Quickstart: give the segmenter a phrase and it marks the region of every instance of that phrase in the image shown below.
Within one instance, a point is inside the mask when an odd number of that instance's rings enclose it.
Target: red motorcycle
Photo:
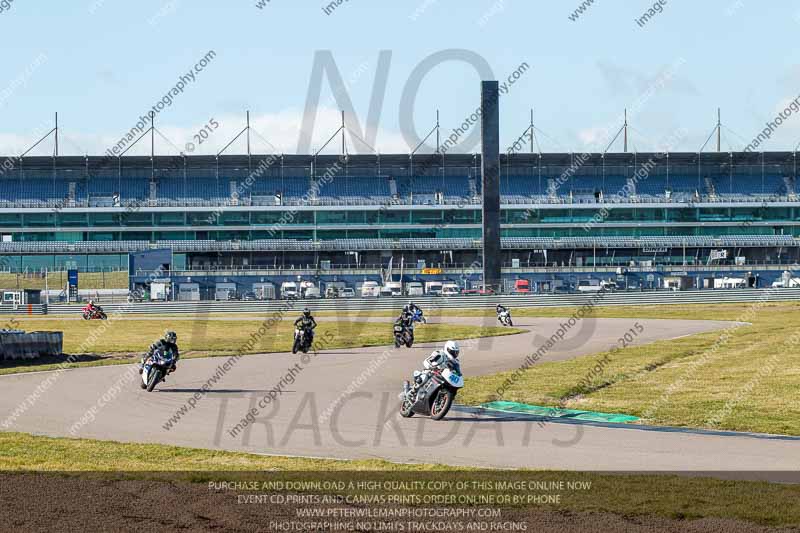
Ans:
[[[107,320],[107,315],[100,306],[96,306],[91,308],[87,307],[83,308],[82,317],[86,320]]]

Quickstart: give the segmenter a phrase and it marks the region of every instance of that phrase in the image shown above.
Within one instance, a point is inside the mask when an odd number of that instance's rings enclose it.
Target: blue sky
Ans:
[[[800,92],[800,4],[791,1],[717,0],[698,2],[670,0],[642,28],[635,22],[654,2],[596,0],[574,21],[569,18],[581,1],[481,0],[346,1],[326,15],[321,0],[271,0],[260,10],[256,0],[212,1],[204,0],[81,0],[68,2],[17,0],[0,2],[0,153],[17,155],[50,126],[53,111],[58,111],[62,130],[62,154],[98,154],[114,144],[210,49],[217,56],[157,117],[157,127],[171,142],[157,138],[158,153],[178,153],[212,118],[221,125],[193,153],[215,153],[243,127],[245,110],[251,110],[254,152],[272,151],[260,136],[285,153],[296,152],[316,52],[330,51],[345,81],[361,128],[367,119],[380,50],[392,52],[375,143],[380,152],[409,152],[409,136],[402,133],[400,116],[412,116],[417,132],[424,135],[433,125],[436,108],[440,110],[443,136],[462,123],[477,107],[480,77],[472,65],[453,60],[436,65],[421,82],[413,109],[401,107],[401,97],[412,70],[427,57],[450,48],[467,50],[487,63],[497,79],[503,79],[524,63],[529,67],[501,100],[501,144],[507,147],[528,125],[529,109],[533,106],[542,151],[601,150],[605,147],[603,128],[618,127],[622,108],[636,106],[631,118],[631,150],[663,149],[663,140],[680,128],[687,129],[674,151],[697,151],[715,125],[717,105],[722,108],[723,150],[741,149]],[[338,126],[339,113],[326,77],[310,145],[315,151]],[[762,148],[769,150],[792,150],[800,140],[799,112],[785,121]],[[45,143],[32,153],[51,154],[53,145]],[[244,143],[236,143],[227,153],[244,153]],[[452,151],[476,151],[478,147],[461,144]],[[368,150],[349,139],[353,152]],[[148,152],[143,143],[128,154]]]

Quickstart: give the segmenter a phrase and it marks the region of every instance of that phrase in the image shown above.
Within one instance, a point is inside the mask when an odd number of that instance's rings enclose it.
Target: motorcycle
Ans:
[[[401,398],[400,415],[408,419],[416,414],[430,417],[435,420],[441,420],[449,412],[458,390],[465,385],[459,364],[448,363],[445,368],[438,368],[428,371],[429,377],[414,393],[409,382],[405,381]],[[415,371],[414,379],[418,385],[423,381],[424,372]]]
[[[427,320],[424,316],[422,311],[420,310],[415,310],[412,315],[412,322],[419,322],[425,324],[427,324]]]
[[[99,306],[91,310],[87,309],[83,309],[82,316],[84,320],[106,320],[107,316],[103,309]]]
[[[498,319],[504,327],[505,326],[513,326],[513,324],[511,316],[509,311],[504,311],[498,315]]]
[[[404,345],[409,348],[412,347],[414,340],[413,322],[407,326],[398,321],[394,325],[394,339],[395,347],[398,348]]]
[[[310,339],[310,335],[305,328],[299,327],[295,329],[294,341],[292,349],[292,353],[295,354],[299,351],[302,351],[304,353],[308,353],[311,343]]]
[[[152,356],[147,357],[143,363],[141,375],[142,379],[141,388],[151,392],[157,384],[164,380],[166,376],[175,363],[175,358],[174,353],[170,350],[165,353],[162,349],[156,349]]]

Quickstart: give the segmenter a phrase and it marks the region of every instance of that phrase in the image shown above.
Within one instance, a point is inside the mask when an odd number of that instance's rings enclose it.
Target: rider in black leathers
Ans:
[[[173,364],[169,372],[170,374],[176,370],[176,364],[179,359],[179,352],[177,344],[177,334],[173,331],[168,331],[161,340],[160,339],[151,345],[142,360],[139,370],[140,374],[141,374],[144,361],[149,357],[153,355],[155,351],[160,349],[165,352],[171,350],[174,354]]]
[[[300,328],[307,332],[308,338],[308,344],[311,345],[313,341],[314,335],[314,329],[318,326],[310,311],[307,307],[303,311],[303,313],[294,323],[295,328]]]

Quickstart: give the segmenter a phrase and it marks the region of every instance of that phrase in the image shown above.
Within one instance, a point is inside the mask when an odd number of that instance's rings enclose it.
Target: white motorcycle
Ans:
[[[509,327],[513,326],[512,317],[511,319],[510,311],[507,310],[502,312],[498,315],[498,319],[503,326],[509,326]]]
[[[171,350],[165,352],[160,349],[156,349],[152,356],[147,357],[143,363],[141,375],[142,381],[141,388],[151,392],[157,384],[164,380],[175,362],[175,357]]]
[[[464,386],[464,380],[458,363],[449,362],[444,368],[434,368],[424,372],[416,371],[413,376],[418,388],[415,393],[408,381],[404,382],[404,389],[400,396],[402,401],[400,408],[400,415],[407,418],[417,414],[428,416],[435,420],[442,420],[451,407],[458,390]]]

